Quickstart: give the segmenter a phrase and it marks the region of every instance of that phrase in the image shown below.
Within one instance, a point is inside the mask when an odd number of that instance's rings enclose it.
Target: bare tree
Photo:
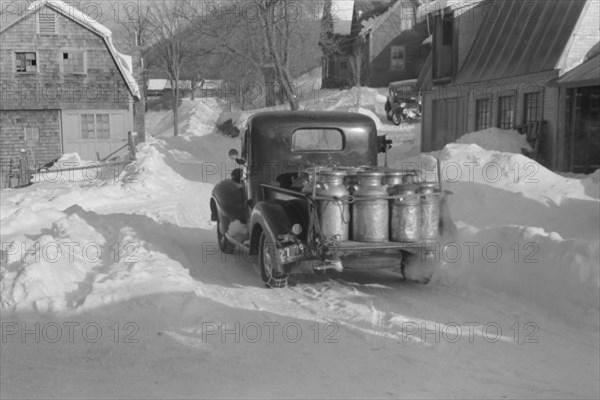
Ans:
[[[311,49],[311,33],[319,31],[309,23],[314,22],[318,29],[318,21],[311,21],[302,17],[301,7],[308,7],[303,2],[282,0],[254,0],[243,2],[243,8],[237,16],[225,15],[219,11],[225,8],[233,9],[241,3],[230,0],[225,0],[208,15],[206,8],[196,7],[196,12],[190,19],[205,38],[214,41],[217,50],[231,63],[237,64],[240,69],[251,69],[253,73],[245,73],[245,77],[260,76],[265,84],[267,106],[275,106],[279,91],[292,110],[298,110],[298,100],[294,88],[292,69],[310,60],[311,56],[305,49]],[[319,54],[316,39],[312,51],[312,58]]]
[[[148,0],[138,0],[134,7],[131,3],[122,4],[117,2],[113,3],[110,7],[119,18],[116,18],[125,39],[124,44],[127,49],[127,53],[131,55],[133,59],[134,78],[141,84],[140,91],[140,99],[136,106],[136,129],[138,132],[140,142],[145,140],[145,114],[146,104],[147,68],[151,65],[151,61],[147,56],[153,42],[153,29],[152,22],[150,18],[150,8]]]
[[[360,106],[360,100],[361,95],[360,91],[362,75],[362,69],[364,61],[364,55],[365,41],[363,37],[358,37],[354,43],[352,52],[349,57],[349,67],[352,74],[353,81],[353,85],[355,88],[356,97],[355,100],[357,110]]]
[[[174,136],[179,135],[179,126],[178,121],[179,117],[180,89],[180,83],[183,63],[190,41],[186,34],[186,28],[188,21],[186,16],[189,8],[189,2],[185,0],[172,1],[166,0],[154,0],[149,7],[148,17],[153,34],[156,49],[166,68],[171,85]]]

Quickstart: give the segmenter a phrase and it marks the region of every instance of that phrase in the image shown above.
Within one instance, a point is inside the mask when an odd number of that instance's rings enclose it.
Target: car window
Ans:
[[[341,151],[344,147],[344,137],[342,131],[335,129],[297,129],[292,136],[292,151]]]

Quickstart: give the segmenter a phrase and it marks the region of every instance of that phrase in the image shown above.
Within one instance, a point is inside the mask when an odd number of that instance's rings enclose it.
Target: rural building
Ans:
[[[587,78],[580,81],[578,73],[572,80],[567,73],[583,63],[588,53],[600,41],[600,2],[593,0],[548,1],[488,0],[467,2],[450,0],[428,5],[427,20],[432,32],[432,50],[419,79],[423,100],[422,151],[437,150],[465,133],[495,127],[510,129],[540,121],[539,161],[555,170],[576,170],[584,172],[598,167],[598,151],[595,159],[575,160],[584,149],[598,146],[598,113],[592,116],[598,105],[597,91],[598,81],[587,79],[589,70],[598,70],[597,57],[588,61],[582,74]],[[579,94],[588,99],[585,111],[579,109]],[[589,126],[582,137],[574,122]]]
[[[396,0],[391,2],[379,1],[344,1],[346,8],[335,10],[335,16],[330,24],[327,40],[322,40],[321,45],[324,54],[323,61],[323,87],[338,87],[353,86],[359,72],[361,85],[372,87],[386,87],[390,82],[417,78],[428,55],[429,45],[422,45],[428,34],[426,22],[416,23],[416,10],[420,3],[413,0]],[[360,71],[355,67],[360,65]]]
[[[170,94],[172,91],[172,87],[170,79],[148,79],[147,86],[147,95],[148,99],[159,98],[166,94]],[[192,83],[190,80],[180,80],[178,86],[181,96],[184,96],[191,91]]]
[[[60,1],[36,1],[20,15],[0,29],[0,142],[0,161],[4,170],[11,159],[18,160],[21,149],[26,149],[31,164],[42,165],[58,158],[65,153],[78,153],[83,160],[94,160],[103,158],[127,143],[128,132],[134,130],[134,103],[141,97],[132,73],[131,58],[119,53],[113,45],[111,31],[77,9]]]

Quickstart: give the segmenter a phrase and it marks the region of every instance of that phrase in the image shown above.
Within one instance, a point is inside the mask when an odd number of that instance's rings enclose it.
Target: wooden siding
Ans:
[[[1,141],[0,152],[0,164],[4,173],[11,159],[15,162],[18,162],[21,149],[29,149],[34,155],[35,160],[29,159],[39,165],[42,165],[59,157],[62,153],[61,133],[60,110],[15,110],[13,111],[0,111],[0,137]],[[25,135],[26,129],[36,128],[39,140],[27,142]]]
[[[57,35],[41,35],[37,33],[36,15],[29,16],[2,33],[0,51],[0,82],[1,88],[0,109],[6,110],[15,109],[76,109],[80,108],[115,109],[129,109],[132,97],[118,68],[102,38],[75,22],[46,7],[43,13],[55,13],[57,20]],[[85,50],[85,74],[65,74],[62,70],[62,53],[76,50]],[[32,51],[37,52],[37,73],[27,74],[15,73],[15,52]]]
[[[369,51],[369,63],[366,73],[368,74],[367,85],[370,87],[386,87],[390,82],[408,79],[414,79],[418,77],[429,51],[429,46],[421,44],[428,36],[426,23],[422,23],[415,25],[412,29],[393,34],[396,29],[391,25],[395,20],[391,18],[375,31],[371,33]],[[400,70],[391,70],[391,50],[392,46],[404,46],[404,69]],[[390,37],[394,37],[394,39],[390,41]]]
[[[547,71],[539,73],[493,81],[465,84],[453,84],[445,86],[435,86],[431,89],[423,92],[423,106],[425,115],[422,121],[422,151],[429,151],[438,150],[448,143],[454,140],[453,135],[475,131],[476,115],[476,100],[484,98],[490,99],[491,115],[492,126],[498,126],[498,98],[502,96],[511,95],[515,98],[515,113],[514,121],[517,126],[522,125],[524,118],[524,97],[526,93],[540,92],[542,96],[542,113],[541,118],[547,122],[544,128],[545,139],[541,146],[540,152],[551,168],[561,168],[557,161],[555,153],[560,147],[559,143],[561,139],[558,135],[560,122],[559,89],[548,84],[557,77],[558,71]],[[435,104],[440,107],[439,103],[433,102],[448,101],[458,103],[457,99],[465,102],[465,107],[451,108],[453,107],[438,108],[438,115],[434,115]],[[462,126],[456,118],[461,118],[464,112],[465,122]],[[441,128],[445,123],[456,127],[451,129]],[[443,113],[458,113],[460,117],[448,116]]]

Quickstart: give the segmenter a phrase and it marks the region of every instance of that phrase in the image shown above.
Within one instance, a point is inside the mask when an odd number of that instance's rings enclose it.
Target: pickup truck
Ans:
[[[391,148],[391,141],[377,134],[376,123],[369,117],[358,113],[317,111],[276,111],[256,114],[250,118],[241,133],[241,153],[234,149],[229,152],[229,157],[235,160],[239,167],[232,171],[230,179],[223,180],[214,187],[210,201],[211,219],[217,223],[217,240],[222,253],[242,252],[255,257],[259,265],[262,279],[268,288],[287,286],[289,274],[296,269],[306,270],[306,264],[315,271],[363,268],[396,268],[401,271],[409,260],[421,255],[421,264],[439,262],[440,243],[436,238],[406,242],[384,239],[362,241],[357,238],[361,232],[354,226],[354,235],[327,235],[319,214],[319,200],[341,203],[345,213],[340,214],[339,221],[328,221],[346,228],[353,224],[351,215],[359,212],[354,204],[359,198],[351,195],[327,194],[317,189],[328,186],[320,181],[324,171],[345,171],[346,178],[360,170],[386,171],[386,167],[378,167],[378,154]],[[439,219],[439,237],[443,236],[443,216],[433,216]],[[357,182],[344,178],[344,184],[349,188]],[[398,197],[388,196],[384,199],[391,204]],[[357,193],[353,190],[341,188],[344,193]],[[444,196],[437,191],[443,208]],[[422,281],[427,282],[431,276],[430,272]]]

